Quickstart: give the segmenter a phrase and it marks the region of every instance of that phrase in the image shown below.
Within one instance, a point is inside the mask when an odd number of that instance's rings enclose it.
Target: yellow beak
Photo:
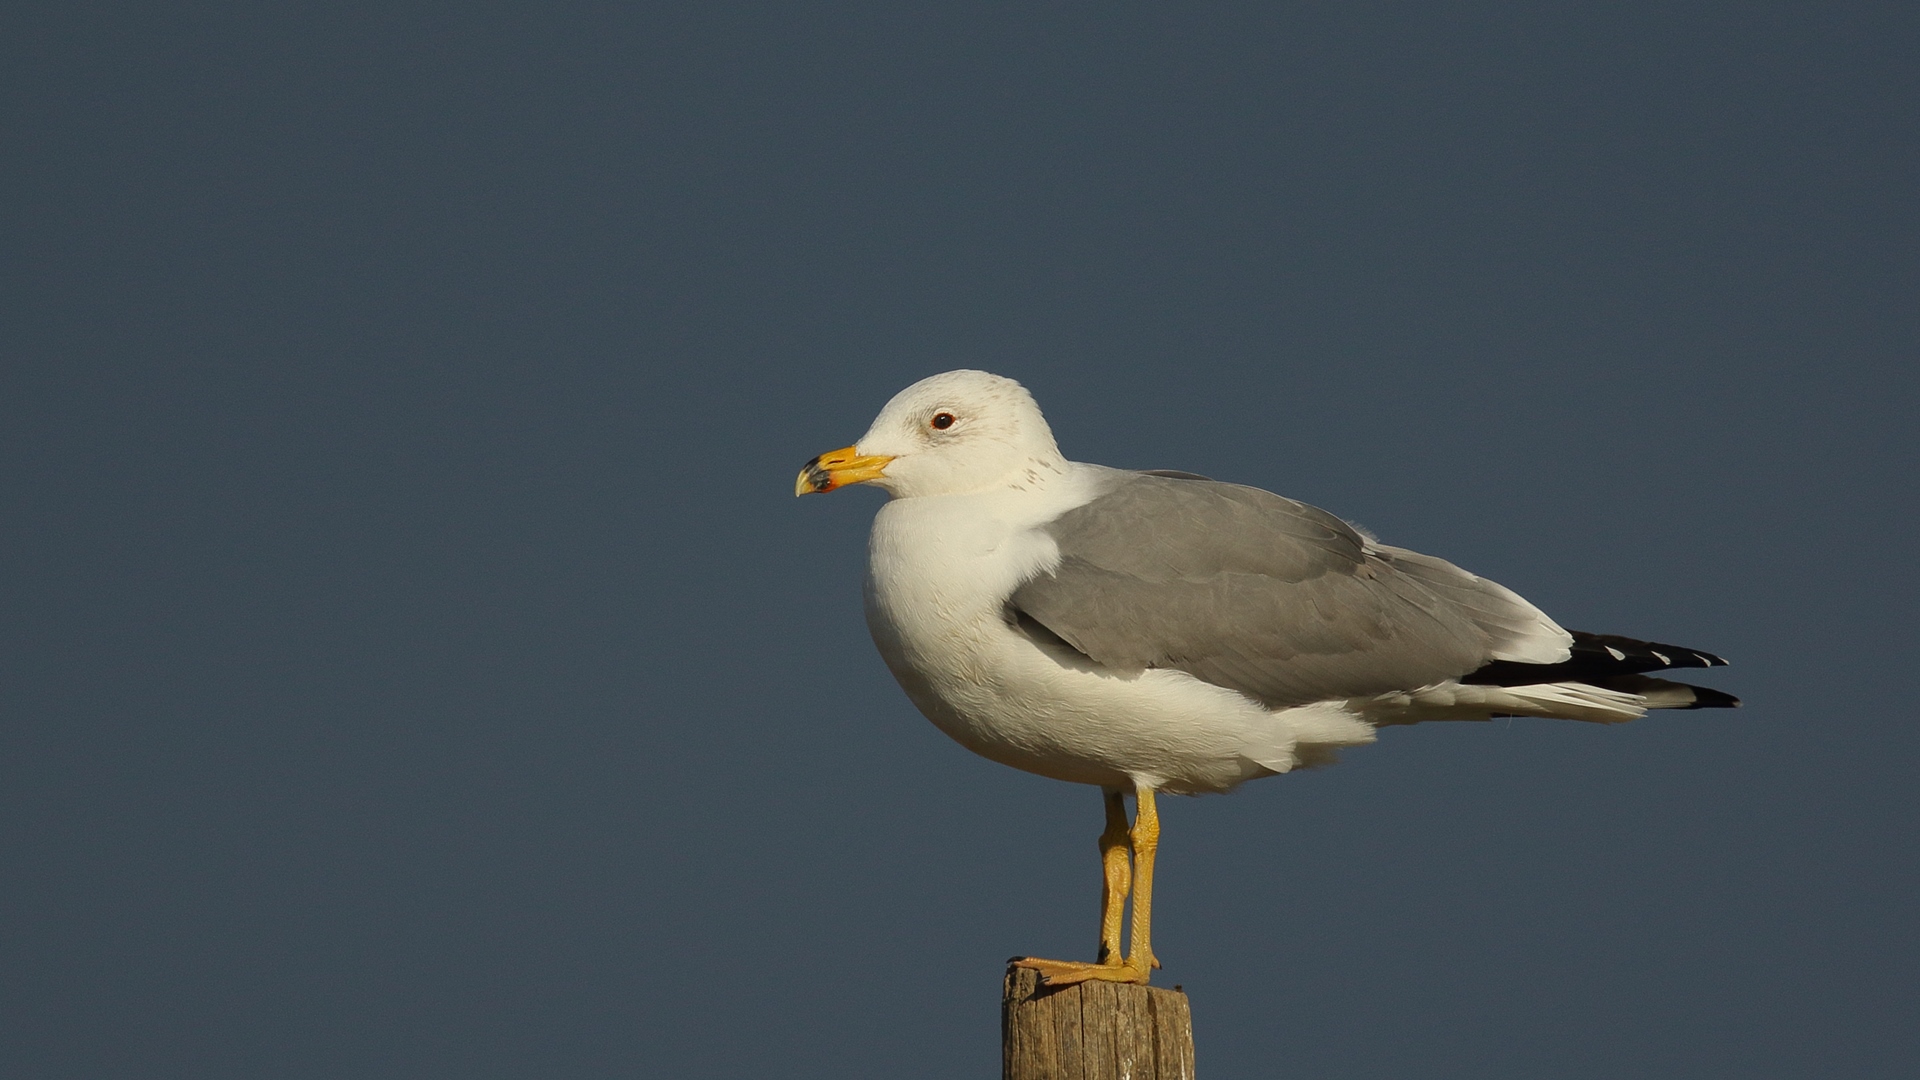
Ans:
[[[894,458],[884,455],[862,456],[855,446],[849,446],[820,455],[807,463],[800,472],[795,487],[796,496],[812,493],[825,493],[847,485],[871,481],[884,475],[884,467]]]

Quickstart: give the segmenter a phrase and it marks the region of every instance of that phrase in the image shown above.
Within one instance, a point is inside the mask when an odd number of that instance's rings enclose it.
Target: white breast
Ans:
[[[1238,694],[1169,669],[1120,674],[1083,662],[1051,656],[1010,625],[1005,603],[1019,584],[1056,564],[1060,554],[1052,538],[1038,526],[1098,492],[1108,471],[1087,467],[1045,491],[1010,491],[894,500],[880,510],[871,535],[866,604],[869,629],[889,668],[921,711],[950,737],[990,759],[1053,778],[1120,788],[1143,780],[1173,791],[1221,791],[1246,779],[1292,767],[1297,725]],[[1346,741],[1364,741],[1371,729],[1330,715],[1313,720],[1348,728]]]

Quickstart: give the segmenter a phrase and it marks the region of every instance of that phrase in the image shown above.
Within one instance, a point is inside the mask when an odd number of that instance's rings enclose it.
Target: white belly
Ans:
[[[1074,656],[1054,657],[1009,625],[1003,600],[1021,582],[1058,559],[1046,533],[944,500],[916,499],[888,503],[874,521],[866,595],[868,627],[886,663],[914,703],[942,731],[976,753],[1014,767],[1056,779],[1119,788],[1142,782],[1177,793],[1223,791],[1253,777],[1291,769],[1302,736],[1348,744],[1370,740],[1372,730],[1335,704],[1272,712],[1246,697],[1168,669],[1119,674]]]

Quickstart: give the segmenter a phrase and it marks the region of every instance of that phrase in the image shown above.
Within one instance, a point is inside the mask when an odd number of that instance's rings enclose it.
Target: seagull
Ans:
[[[963,369],[929,377],[896,394],[856,444],[814,457],[797,476],[796,496],[866,483],[888,494],[872,525],[864,590],[866,622],[885,664],[917,708],[946,735],[985,758],[1043,776],[1103,790],[1101,946],[1094,962],[1015,958],[1053,986],[1093,980],[1145,984],[1159,964],[1150,946],[1151,887],[1159,834],[1155,795],[1226,793],[1246,781],[1330,763],[1340,749],[1372,742],[1380,726],[1522,715],[1615,724],[1651,710],[1739,706],[1731,695],[1646,673],[1727,663],[1708,652],[1623,637],[1568,631],[1513,591],[1434,557],[1387,545],[1328,512],[1269,492],[1177,471],[1131,471],[1066,460],[1033,397],[1014,379]],[[1133,915],[1122,954],[1123,913],[1130,897]]]

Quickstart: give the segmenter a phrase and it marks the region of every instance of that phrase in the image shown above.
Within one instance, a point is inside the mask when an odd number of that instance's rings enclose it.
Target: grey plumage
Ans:
[[[1394,692],[1457,679],[1495,660],[1549,662],[1566,658],[1567,634],[1511,591],[1429,555],[1373,544],[1337,516],[1259,489],[1198,479],[1124,473],[1111,490],[1044,526],[1060,548],[1060,564],[1016,589],[1008,602],[1018,623],[1042,628],[1103,666],[1116,669],[1173,668],[1242,693],[1274,708]]]

